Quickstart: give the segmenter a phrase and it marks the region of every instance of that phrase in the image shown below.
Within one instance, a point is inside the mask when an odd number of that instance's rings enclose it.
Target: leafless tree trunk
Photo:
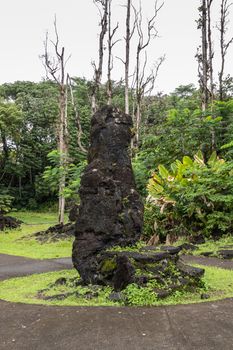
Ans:
[[[165,57],[161,57],[158,63],[149,76],[145,77],[147,62],[147,56],[146,49],[150,44],[152,39],[156,38],[159,35],[155,27],[155,21],[158,14],[160,10],[164,4],[158,5],[158,1],[156,1],[154,7],[154,13],[152,17],[148,20],[147,25],[147,35],[145,39],[142,27],[142,20],[143,22],[141,3],[138,13],[136,11],[134,7],[136,21],[136,25],[138,36],[138,40],[136,58],[136,68],[135,75],[136,93],[135,91],[136,99],[136,104],[135,127],[135,147],[138,147],[140,135],[141,117],[142,102],[143,96],[153,90],[156,77],[157,77],[158,71]],[[141,56],[144,51],[145,55],[144,63],[142,64]]]
[[[214,88],[213,69],[213,59],[214,55],[212,38],[211,19],[211,8],[213,1],[214,0],[207,0],[207,16],[208,34],[208,64],[209,74],[210,86],[209,91],[211,102],[212,103],[213,103],[214,97]]]
[[[97,98],[97,96],[101,82],[102,78],[103,71],[104,49],[104,39],[108,29],[108,17],[109,1],[111,0],[94,0],[94,2],[98,8],[101,19],[100,25],[101,29],[99,37],[99,55],[98,68],[95,63],[96,62],[92,62],[92,64],[94,68],[94,80],[92,90],[92,99],[91,97],[92,103],[92,113],[95,113],[98,107]]]
[[[127,6],[126,25],[126,34],[125,41],[126,45],[125,58],[125,102],[125,113],[128,114],[129,114],[129,70],[130,52],[130,43],[135,27],[135,25],[132,32],[131,31],[130,25],[131,15],[131,0],[127,0]]]
[[[221,68],[219,74],[219,98],[222,102],[223,98],[224,100],[223,82],[225,66],[225,61],[227,53],[229,47],[233,42],[233,36],[230,40],[226,40],[226,34],[228,30],[227,25],[228,27],[229,19],[229,9],[232,4],[227,0],[221,0],[221,9],[220,22],[218,26],[217,26],[220,33],[220,39],[221,59]]]
[[[58,150],[60,157],[60,165],[61,173],[59,181],[59,208],[58,217],[59,223],[64,224],[65,200],[64,193],[66,178],[66,172],[68,149],[68,140],[67,117],[67,92],[66,79],[65,68],[67,61],[65,58],[65,48],[63,47],[59,50],[59,39],[57,27],[56,18],[55,17],[54,24],[55,38],[55,42],[51,41],[55,52],[55,55],[51,57],[48,51],[48,33],[46,34],[46,38],[44,44],[44,53],[42,57],[44,65],[46,69],[47,75],[52,77],[55,82],[56,82],[59,89],[59,117],[57,123],[57,132]]]
[[[108,63],[107,82],[107,92],[108,102],[107,100],[108,105],[111,105],[112,101],[112,85],[111,74],[113,67],[113,56],[112,52],[114,45],[120,40],[113,41],[115,35],[117,30],[118,30],[119,24],[116,25],[113,30],[111,29],[112,25],[112,11],[111,7],[112,3],[112,0],[109,0],[108,5]]]
[[[198,22],[198,27],[201,31],[201,35],[202,41],[201,48],[198,52],[196,56],[198,60],[198,69],[199,79],[201,94],[202,105],[202,109],[203,113],[206,109],[208,104],[209,99],[208,82],[208,70],[209,72],[208,63],[208,35],[207,30],[208,32],[207,25],[207,1],[209,0],[201,0],[201,5],[199,9],[200,15]]]
[[[85,148],[82,143],[82,138],[83,132],[80,117],[77,105],[75,102],[73,91],[72,82],[72,80],[68,74],[67,75],[67,85],[69,88],[70,92],[71,102],[75,115],[76,124],[77,128],[77,143],[82,153],[87,154],[87,150]]]
[[[138,13],[132,4],[132,0],[126,0],[126,34],[124,38],[125,42],[125,59],[123,59],[119,57],[117,57],[123,64],[125,69],[124,76],[125,90],[124,88],[125,96],[125,113],[128,114],[130,113],[129,108],[129,99],[130,89],[129,85],[130,73],[130,58],[131,44],[131,40],[134,34],[136,26],[137,18]],[[134,10],[135,17],[132,27],[131,24],[131,17],[132,7]]]

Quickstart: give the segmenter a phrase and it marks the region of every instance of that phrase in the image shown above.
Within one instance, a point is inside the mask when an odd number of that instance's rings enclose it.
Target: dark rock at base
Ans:
[[[205,238],[203,234],[198,234],[200,235],[191,236],[190,238],[190,242],[194,244],[201,244],[205,243]]]
[[[208,257],[213,255],[213,252],[212,251],[209,251],[205,252],[201,252],[200,255],[203,256]]]
[[[233,259],[233,250],[219,250],[218,253],[221,258],[226,259]]]
[[[178,279],[182,287],[183,285],[183,287],[189,284],[189,279],[188,278],[180,277]]]
[[[114,290],[116,291],[120,291],[125,288],[131,283],[133,283],[134,279],[135,270],[133,266],[130,262],[127,256],[119,256],[116,258],[116,262],[117,266],[114,274],[113,281]]]
[[[191,266],[183,264],[181,261],[178,261],[177,266],[179,270],[180,270],[183,275],[196,278],[196,277],[199,278],[203,276],[205,271],[204,269],[198,268]]]
[[[206,300],[210,298],[210,295],[206,294],[202,293],[204,294],[201,294],[201,298],[202,300]]]
[[[118,292],[112,292],[109,296],[109,300],[115,302],[121,302],[123,301],[124,303],[126,299],[124,295],[122,294],[124,293]]]
[[[58,224],[50,227],[46,230],[37,232],[31,235],[29,236],[34,238],[41,243],[54,242],[61,240],[64,240],[73,237],[75,232],[75,225],[71,223],[66,223],[68,224]],[[21,238],[24,239],[28,239],[28,236]]]
[[[181,247],[180,246],[176,247],[172,246],[162,246],[161,245],[160,250],[168,252],[170,254],[175,255],[173,254],[177,254],[181,251]]]
[[[145,286],[149,281],[149,277],[144,275],[140,275],[142,276],[136,276],[134,279],[134,283],[138,284],[140,286]]]
[[[54,284],[55,286],[66,285],[67,281],[67,279],[63,277],[62,277],[58,279],[57,279]]]
[[[157,295],[158,299],[164,299],[172,294],[172,291],[170,290],[164,290],[154,289],[154,291]]]
[[[99,293],[95,291],[88,291],[85,295],[85,299],[90,300],[95,298],[99,296]]]
[[[191,243],[184,243],[178,247],[182,248],[181,249],[181,250],[192,251],[199,249],[198,247]]]
[[[3,231],[5,229],[15,229],[21,226],[22,223],[23,222],[13,217],[9,216],[5,216],[2,214],[0,214],[0,231]]]
[[[77,220],[79,212],[79,205],[74,205],[71,209],[69,213],[69,221],[74,222]]]
[[[110,106],[106,106],[92,116],[91,125],[90,145],[88,155],[88,164],[81,179],[80,192],[80,204],[78,217],[76,222],[75,237],[72,258],[74,266],[79,272],[84,283],[95,283],[100,280],[99,273],[98,255],[102,252],[111,247],[118,245],[122,247],[135,244],[139,239],[142,233],[143,219],[143,204],[136,188],[129,149],[131,141],[131,129],[133,125],[131,117]]]
[[[161,252],[151,253],[153,252],[146,253],[132,252],[128,251],[124,251],[122,247],[122,252],[108,252],[103,255],[111,257],[118,256],[126,256],[129,258],[131,258],[137,262],[144,264],[152,263],[161,261],[165,259],[171,259],[171,255],[167,252]]]

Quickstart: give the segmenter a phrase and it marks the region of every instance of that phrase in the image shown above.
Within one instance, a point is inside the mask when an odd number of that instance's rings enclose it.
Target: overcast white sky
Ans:
[[[91,78],[93,74],[91,63],[97,57],[98,21],[98,12],[92,0],[0,0],[1,5],[0,20],[0,41],[1,45],[0,56],[0,83],[22,80],[39,81],[45,76],[44,69],[38,55],[43,54],[43,42],[47,28],[52,35],[52,25],[55,12],[56,13],[61,42],[66,47],[66,51],[72,55],[67,68],[70,75]],[[194,57],[200,40],[200,34],[197,30],[195,21],[198,16],[197,8],[200,2],[199,0],[165,0],[165,4],[158,17],[157,26],[160,38],[156,39],[151,46],[149,53],[150,60],[149,64],[153,64],[159,56],[166,54],[166,59],[160,71],[156,86],[157,91],[169,92],[175,89],[179,84],[197,83],[197,64]],[[120,22],[121,30],[124,30],[125,10],[122,6],[126,0],[113,0],[115,20]],[[233,46],[232,44],[227,59],[226,73],[233,75]],[[152,13],[154,0],[142,0],[143,9],[146,17]],[[112,76],[118,81],[123,74],[122,64],[118,61]],[[213,13],[213,27],[217,23],[219,12],[220,0],[214,0],[215,7]],[[124,56],[123,41],[116,46],[115,55]],[[232,8],[229,35],[233,35],[233,6]],[[219,37],[216,31],[214,37],[216,52],[219,46]],[[218,53],[215,57],[216,70],[216,78],[218,69]],[[131,62],[133,67],[135,58],[132,54]],[[133,0],[136,5],[138,0]]]

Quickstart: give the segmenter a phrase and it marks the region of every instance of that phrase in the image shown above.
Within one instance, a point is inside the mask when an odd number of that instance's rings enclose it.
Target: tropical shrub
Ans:
[[[233,162],[223,160],[218,158],[215,151],[206,163],[204,159],[203,153],[199,152],[194,156],[194,160],[187,156],[183,157],[182,162],[178,160],[170,165],[170,171],[164,165],[159,165],[157,174],[155,172],[149,181],[148,188],[149,195],[147,201],[145,220],[145,234],[151,234],[151,220],[152,216],[154,220],[153,227],[161,237],[166,235],[183,236],[195,235],[201,233],[207,236],[220,236],[225,233],[233,233],[233,183],[232,179],[233,171]]]

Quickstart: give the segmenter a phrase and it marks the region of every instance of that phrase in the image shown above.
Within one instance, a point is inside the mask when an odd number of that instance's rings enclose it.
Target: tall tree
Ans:
[[[104,40],[107,33],[108,27],[108,19],[109,1],[111,0],[94,0],[94,2],[98,9],[100,16],[101,21],[100,22],[100,28],[101,28],[99,36],[98,60],[98,64],[97,66],[95,62],[91,62],[94,69],[94,81],[92,87],[91,97],[92,113],[95,113],[98,107],[97,98],[98,93],[102,78],[103,73],[104,51]]]
[[[224,98],[224,77],[225,63],[227,52],[229,48],[229,47],[233,42],[233,37],[232,37],[228,40],[226,36],[228,30],[229,18],[230,11],[229,10],[232,4],[231,2],[230,4],[228,0],[221,0],[221,12],[220,19],[219,23],[217,27],[220,33],[220,39],[221,59],[221,66],[219,74],[219,99],[222,101]]]
[[[202,41],[201,45],[198,49],[197,57],[198,61],[198,70],[200,89],[201,93],[202,109],[203,113],[206,109],[208,104],[209,99],[208,84],[208,48],[207,25],[207,0],[201,0],[201,5],[199,8],[199,18],[197,22],[198,23],[198,27],[201,31],[201,41]]]
[[[198,62],[198,72],[200,89],[201,93],[201,97],[202,111],[205,112],[207,108],[209,102],[213,102],[214,96],[214,89],[213,66],[213,59],[214,55],[212,37],[212,23],[211,8],[214,0],[201,0],[201,5],[198,10],[199,10],[199,18],[197,22],[198,26],[196,27],[201,30],[201,44],[198,49],[197,55],[196,55]]]
[[[213,1],[214,0],[207,0],[207,24],[208,30],[207,28],[208,34],[208,59],[209,79],[209,91],[211,103],[213,103],[214,97],[214,86],[213,67],[213,61],[214,55],[212,37],[212,23],[211,8]]]
[[[57,123],[57,136],[58,150],[60,158],[60,167],[61,173],[59,181],[59,205],[58,220],[60,224],[64,224],[65,200],[64,193],[66,178],[65,170],[67,165],[68,157],[68,139],[67,116],[67,76],[65,70],[67,60],[65,57],[65,47],[59,47],[59,37],[57,28],[56,17],[55,18],[54,23],[55,41],[49,41],[52,43],[54,51],[55,52],[53,56],[50,55],[48,49],[48,33],[46,34],[46,38],[44,44],[44,53],[42,57],[45,68],[48,76],[51,76],[56,83],[58,87],[59,91],[59,115]]]
[[[135,92],[136,97],[135,128],[135,146],[138,147],[139,143],[140,131],[142,112],[142,101],[145,94],[149,93],[153,90],[155,81],[160,67],[165,58],[164,56],[160,58],[152,70],[150,74],[146,76],[147,58],[147,48],[150,44],[152,40],[158,36],[158,32],[155,25],[156,23],[156,19],[160,10],[164,4],[159,5],[157,0],[154,5],[154,13],[151,18],[147,22],[147,31],[146,38],[143,29],[143,25],[142,8],[140,2],[140,8],[138,12],[135,11],[136,24],[138,39],[136,54],[135,84],[136,85]],[[141,58],[144,52],[144,60]]]
[[[112,29],[112,0],[109,0],[108,5],[108,59],[107,78],[107,96],[108,100],[107,102],[109,106],[112,102],[112,92],[113,94],[111,74],[113,67],[113,54],[112,52],[115,45],[119,40],[114,41],[114,37],[118,29],[119,25],[117,22],[117,25]]]

